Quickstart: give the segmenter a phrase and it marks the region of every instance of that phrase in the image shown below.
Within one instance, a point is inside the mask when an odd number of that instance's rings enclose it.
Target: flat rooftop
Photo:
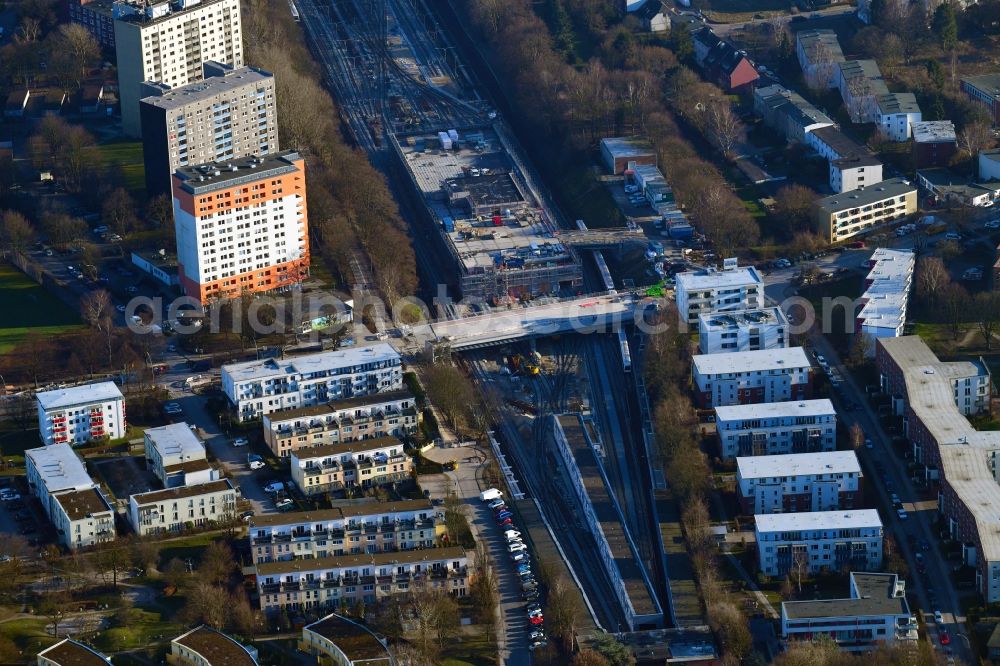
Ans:
[[[765,325],[784,325],[788,323],[787,318],[781,309],[776,307],[721,313],[704,313],[699,316],[699,329],[703,328],[709,331],[721,331],[734,330],[743,327]]]
[[[739,478],[746,479],[771,478],[778,476],[792,477],[797,476],[852,473],[859,474],[861,470],[855,451],[831,451],[825,452],[738,457],[736,460]]]
[[[879,573],[862,573],[852,572],[851,577],[859,596],[837,599],[783,602],[782,611],[788,619],[795,620],[896,615],[905,616],[910,615],[910,610],[904,594],[896,595],[898,578],[895,574]]]
[[[335,644],[351,663],[363,663],[372,665],[389,664],[393,661],[387,649],[378,639],[375,635],[364,627],[348,619],[332,613],[318,621],[304,627],[304,631],[310,631]]]
[[[191,460],[206,458],[205,446],[191,430],[188,424],[184,422],[180,422],[164,426],[147,429],[145,435],[151,442],[161,457],[176,456]]]
[[[293,149],[262,156],[246,156],[222,162],[214,162],[201,165],[180,167],[173,173],[180,182],[179,187],[187,193],[197,196],[295,172],[301,171],[295,163],[303,158]]]
[[[884,114],[908,114],[921,113],[921,110],[916,100],[915,94],[907,92],[893,93],[879,95],[876,100],[880,112]]]
[[[201,626],[173,639],[172,642],[190,649],[203,657],[207,665],[214,666],[257,666],[258,662],[255,655],[237,641],[222,633],[205,626]]]
[[[755,95],[761,99],[763,104],[773,111],[779,112],[795,121],[799,126],[804,127],[819,124],[835,125],[834,121],[796,92],[777,84],[756,89]]]
[[[258,581],[261,576],[290,574],[297,572],[307,572],[350,567],[371,566],[425,562],[439,562],[462,559],[468,557],[463,547],[451,547],[389,552],[364,553],[334,557],[299,559],[256,564]]]
[[[803,30],[796,34],[796,39],[806,54],[808,60],[813,63],[818,62],[839,62],[845,59],[836,33],[830,29]],[[814,60],[818,54],[824,57]]]
[[[844,210],[867,206],[890,198],[903,196],[917,191],[917,187],[909,181],[899,178],[884,180],[874,185],[861,189],[852,190],[819,199],[816,203],[817,208],[831,215]]]
[[[85,489],[65,492],[55,495],[56,500],[70,519],[76,521],[100,513],[111,513],[112,509],[103,495],[96,487]]]
[[[715,407],[717,422],[724,422],[748,420],[756,420],[789,417],[802,417],[836,415],[836,411],[830,399],[813,399],[810,400],[724,406]]]
[[[112,660],[88,646],[74,640],[67,638],[41,651],[38,655],[60,666],[109,666]]]
[[[302,375],[350,368],[376,362],[400,362],[401,356],[389,343],[379,343],[374,345],[292,356],[283,359],[272,358],[226,365],[221,368],[223,374],[229,376],[234,383],[263,380],[293,375]]]
[[[675,277],[677,291],[695,291],[734,288],[745,286],[761,285],[763,280],[756,268],[752,266],[744,266],[735,269],[723,270],[712,268],[677,273]]]
[[[48,492],[53,493],[63,490],[72,489],[84,489],[93,486],[94,482],[87,472],[84,463],[77,455],[69,444],[61,443],[25,451],[25,456],[31,460]]]
[[[830,125],[813,130],[812,133],[837,154],[841,158],[853,156],[870,154],[869,150],[849,137],[837,127]]]
[[[144,28],[159,23],[182,18],[184,14],[191,12],[222,1],[223,0],[202,0],[195,4],[187,1],[187,7],[183,7],[175,2],[170,2],[169,6],[170,10],[166,14],[153,18],[147,15],[139,2],[133,0],[123,4],[133,5],[136,13],[118,16],[117,20],[123,23],[134,24]],[[168,5],[165,1],[159,2],[155,6]]]
[[[135,499],[137,505],[141,506],[155,503],[172,501],[194,497],[205,494],[217,493],[227,490],[234,490],[233,484],[228,479],[222,479],[205,483],[148,492],[132,495],[131,499]]]
[[[206,72],[207,76],[203,80],[164,90],[161,94],[144,97],[140,102],[154,107],[169,110],[181,108],[189,104],[211,99],[217,95],[233,91],[244,86],[258,85],[273,81],[273,74],[262,69],[247,66],[234,69],[227,65],[209,62],[210,69]],[[221,76],[215,72],[225,72]]]
[[[68,408],[100,402],[105,402],[123,399],[123,395],[114,382],[108,381],[40,392],[36,394],[37,401],[45,411]]]
[[[389,502],[364,502],[341,506],[323,510],[257,515],[251,517],[250,527],[271,527],[314,523],[354,518],[362,518],[366,516],[425,511],[435,514],[435,509],[431,501],[426,499]]]
[[[330,402],[325,404],[273,412],[265,416],[271,424],[281,423],[303,418],[324,416],[336,414],[342,411],[363,408],[376,408],[380,406],[408,400],[415,402],[415,396],[407,389],[398,390]]]
[[[776,370],[796,370],[810,367],[811,363],[802,347],[790,347],[773,349],[737,352],[731,352],[693,356],[693,363],[695,371],[702,375],[714,375],[741,372],[756,372]]]
[[[589,501],[600,525],[601,530],[614,558],[634,610],[637,615],[650,615],[662,612],[652,592],[647,585],[641,567],[637,561],[611,492],[607,487],[597,458],[591,446],[580,417],[576,415],[563,415],[556,417],[558,428],[563,434],[576,462],[578,471],[586,488]]]
[[[966,83],[995,97],[1000,97],[1000,73],[991,73],[987,74],[962,77],[961,81]]]
[[[601,146],[604,148],[616,159],[634,157],[641,157],[656,156],[656,150],[647,139],[639,137],[613,137],[601,139]]]
[[[755,516],[756,530],[760,533],[807,531],[819,529],[844,529],[882,527],[882,523],[877,510],[873,509],[847,510],[774,514],[761,514]]]
[[[544,269],[578,262],[576,255],[557,240],[558,228],[540,207],[496,132],[490,126],[463,130],[453,150],[443,150],[436,133],[397,136],[397,141],[403,160],[464,273],[473,274],[497,271]],[[500,224],[492,217],[500,214]]]
[[[862,296],[864,304],[856,316],[868,327],[885,327],[895,329],[904,323],[908,305],[909,294],[916,257],[912,251],[877,248],[871,258],[872,266],[865,280],[870,283]]]
[[[949,120],[939,120],[937,121],[922,121],[912,123],[913,138],[916,143],[944,143],[956,141],[956,130],[953,122]]]

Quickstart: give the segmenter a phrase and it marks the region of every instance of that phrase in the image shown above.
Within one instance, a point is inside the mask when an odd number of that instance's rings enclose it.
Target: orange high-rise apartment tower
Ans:
[[[296,151],[284,152],[178,169],[173,176],[173,202],[180,284],[186,295],[199,299],[203,303],[239,296],[249,292],[283,291],[301,282],[309,273],[309,249],[304,160]]]

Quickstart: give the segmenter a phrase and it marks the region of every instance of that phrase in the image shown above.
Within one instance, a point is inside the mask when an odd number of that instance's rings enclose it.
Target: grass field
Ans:
[[[32,281],[14,267],[7,265],[0,265],[0,312],[4,313],[0,320],[0,354],[9,352],[30,335],[38,335],[45,336],[59,334],[81,326],[79,319],[73,311],[42,287]]]
[[[120,164],[125,180],[125,186],[132,191],[145,190],[145,180],[142,145],[140,141],[118,141],[97,146],[106,165]]]

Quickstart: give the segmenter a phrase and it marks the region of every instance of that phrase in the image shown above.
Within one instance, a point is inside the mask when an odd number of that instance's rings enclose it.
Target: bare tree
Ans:
[[[81,317],[88,325],[99,330],[106,325],[106,320],[110,316],[112,309],[112,298],[108,291],[102,289],[89,292],[81,298],[80,307]]]
[[[221,541],[213,541],[204,552],[198,567],[198,577],[214,585],[221,585],[227,582],[237,568],[233,552],[229,545]]]
[[[978,329],[983,338],[987,351],[991,349],[994,335],[1000,322],[1000,295],[992,292],[984,292],[977,295],[974,300],[974,312]]]
[[[550,634],[561,640],[564,647],[568,650],[572,648],[576,629],[579,624],[582,613],[582,608],[580,599],[576,592],[562,575],[556,575],[548,583],[548,604],[546,610],[546,619]]]
[[[187,603],[182,611],[182,616],[191,623],[201,622],[219,630],[223,629],[228,622],[230,597],[223,588],[212,585],[206,581],[200,581],[193,584],[186,592]]]
[[[133,230],[136,220],[136,205],[131,195],[124,188],[118,187],[104,201],[102,208],[102,220],[116,232],[123,235]]]
[[[727,158],[731,155],[732,151],[743,137],[744,129],[742,122],[739,117],[734,111],[730,102],[726,99],[709,104],[706,110],[708,117],[708,129],[710,134],[715,140],[720,149]]]
[[[960,149],[969,154],[975,165],[977,157],[981,151],[992,146],[994,142],[992,130],[989,124],[985,122],[977,120],[966,125],[958,135],[958,142]]]
[[[797,591],[801,595],[803,580],[808,573],[809,569],[809,554],[805,547],[797,547],[793,545],[792,560],[791,564],[792,572],[795,578]]]
[[[861,122],[870,117],[873,109],[872,82],[866,75],[860,75],[847,79],[847,87],[848,97],[845,101],[850,116],[854,122]]]
[[[467,377],[455,366],[446,362],[439,362],[427,368],[425,373],[427,394],[441,412],[450,427],[459,432],[462,426],[463,418],[467,411],[468,406],[473,403],[474,391]]]
[[[25,248],[35,236],[35,230],[29,221],[22,215],[15,211],[9,210],[3,212],[2,219],[2,229],[0,229],[0,234],[9,248],[18,253],[22,252]]]
[[[849,441],[852,449],[859,449],[864,443],[865,436],[863,430],[859,423],[855,422],[851,426],[849,430]]]
[[[919,259],[917,265],[917,291],[919,295],[932,303],[937,299],[941,289],[951,281],[949,274],[943,262],[939,257],[925,256]]]

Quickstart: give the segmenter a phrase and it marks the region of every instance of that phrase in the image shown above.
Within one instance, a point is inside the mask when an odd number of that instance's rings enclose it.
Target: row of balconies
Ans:
[[[269,535],[256,537],[251,535],[251,545],[282,542],[324,539],[343,539],[352,534],[393,533],[399,531],[424,530],[434,530],[438,522],[432,518],[420,520],[400,520],[395,522],[359,525],[353,525],[336,528],[304,530],[295,530],[291,532],[273,532]]]
[[[341,587],[410,582],[426,577],[433,579],[444,579],[454,577],[463,577],[467,575],[467,566],[459,569],[448,569],[442,568],[419,572],[394,573],[389,575],[326,577],[288,582],[268,583],[259,583],[260,593],[267,594]]]

